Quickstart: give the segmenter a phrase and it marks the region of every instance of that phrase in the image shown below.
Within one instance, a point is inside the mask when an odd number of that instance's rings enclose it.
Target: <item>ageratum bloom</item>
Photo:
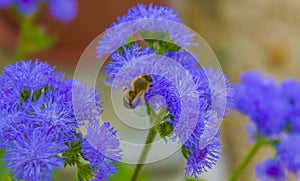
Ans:
[[[38,11],[38,8],[43,4],[49,4],[50,13],[54,18],[59,20],[63,22],[68,22],[74,19],[76,15],[77,11],[77,1],[75,0],[63,0],[65,1],[57,0],[1,0],[0,3],[0,8],[8,8],[12,6],[16,6],[17,9],[23,16],[27,16],[32,14]]]
[[[5,150],[6,154],[4,157],[5,167],[12,169],[10,170],[14,175],[14,179],[19,180],[51,180],[52,170],[56,170],[61,168],[64,162],[62,157],[58,155],[67,149],[67,148],[63,142],[57,141],[55,135],[47,133],[48,132],[36,129],[32,126],[28,125],[23,125],[18,128],[13,130],[14,134],[16,134],[15,138],[6,145]]]
[[[233,95],[228,80],[224,84],[223,91],[217,90],[217,88],[222,88],[222,86],[217,84],[221,79],[223,82],[223,77],[218,74],[214,74],[210,69],[204,69],[199,67],[195,58],[187,52],[182,50],[157,57],[157,52],[153,51],[148,48],[144,49],[134,44],[130,47],[122,46],[122,51],[117,51],[111,55],[112,62],[106,65],[104,72],[110,77],[105,81],[111,84],[113,90],[119,89],[124,86],[130,87],[132,81],[137,77],[146,73],[153,77],[152,87],[145,94],[146,104],[163,107],[169,111],[171,118],[167,119],[165,123],[171,125],[173,132],[169,135],[173,141],[179,141],[184,144],[183,149],[188,161],[188,165],[186,169],[186,176],[192,176],[196,177],[201,173],[212,167],[216,162],[219,156],[221,145],[218,139],[218,132],[219,120],[224,117],[225,110],[212,105],[215,103],[223,103],[215,100],[215,97],[225,97],[224,106],[229,105],[232,100]]]
[[[121,151],[119,147],[119,140],[116,136],[116,131],[112,128],[110,128],[110,122],[105,122],[100,126],[98,121],[94,120],[89,123],[87,127],[87,134],[84,139],[82,144],[82,148],[81,150],[84,155],[84,158],[90,162],[90,166],[96,175],[94,180],[101,180],[105,179],[108,180],[108,176],[113,174],[117,168],[113,165],[113,161],[121,161],[121,154],[120,156]]]
[[[263,162],[257,165],[255,171],[256,169],[256,178],[260,179],[262,181],[271,181],[269,180],[276,181],[284,181],[286,180],[286,176],[284,170],[280,164],[277,160],[269,159],[268,159]]]
[[[90,143],[96,148],[90,147],[90,149],[94,149],[93,154],[85,149],[87,142],[83,136],[75,131],[86,121],[92,121],[96,124],[95,119],[102,113],[100,99],[100,95],[99,91],[78,81],[73,82],[72,80],[65,78],[63,74],[54,71],[55,67],[52,67],[45,63],[37,61],[22,61],[5,67],[0,77],[0,93],[1,97],[0,106],[0,148],[3,148],[6,153],[4,160],[7,167],[11,169],[15,179],[30,180],[51,180],[52,170],[59,169],[64,165],[81,162],[79,157],[72,157],[72,155],[81,155],[87,161],[91,161],[91,171],[95,171],[95,179],[102,175],[104,179],[113,174],[116,168],[111,163],[120,160],[119,140],[116,136],[116,132],[107,123],[100,127],[88,127],[88,134],[87,138],[102,138]],[[82,144],[83,155],[73,147],[74,143]],[[75,98],[80,101],[81,105],[78,109],[78,102],[73,102],[74,96],[71,94],[76,94]],[[91,100],[96,100],[97,103],[92,105]],[[79,117],[75,113],[75,106]],[[97,163],[92,160],[98,160]]]
[[[299,145],[300,139],[300,135],[298,134],[294,135],[289,135],[288,138],[283,138],[277,148],[278,159],[283,166],[283,167],[288,169],[291,172],[296,175],[298,175],[300,171],[300,143]]]
[[[97,52],[99,59],[105,54],[111,53],[123,45],[135,41],[134,38],[147,40],[154,41],[163,41],[178,45],[180,47],[185,47],[198,45],[193,42],[193,35],[183,24],[177,13],[172,9],[167,7],[159,6],[154,6],[151,4],[148,6],[140,4],[128,10],[127,14],[118,18],[116,22],[109,28],[106,31],[102,36],[98,44],[97,48]]]
[[[257,72],[253,71],[244,73],[241,77],[241,84],[237,84],[235,87],[236,96],[235,97],[235,108],[248,116],[254,124],[255,128],[255,132],[265,137],[277,135],[279,133],[284,129],[286,125],[285,114],[286,107],[283,103],[282,98],[279,94],[278,88],[276,85],[274,80],[268,77],[263,76]]]

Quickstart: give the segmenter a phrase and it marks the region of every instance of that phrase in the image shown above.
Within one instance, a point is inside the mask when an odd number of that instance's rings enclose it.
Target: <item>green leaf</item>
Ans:
[[[35,25],[34,26],[35,15],[30,15],[32,16],[28,16],[21,18],[21,26],[18,41],[17,47],[15,53],[14,60],[19,61],[19,60],[27,58],[28,55],[42,51],[47,49],[53,46],[57,41],[55,37],[53,36],[48,35],[46,31],[43,27]]]
[[[3,162],[2,158],[5,153],[4,150],[0,150],[0,181],[13,181],[12,177],[12,173],[9,173],[9,169],[6,169]]]
[[[181,150],[183,157],[184,155],[184,158],[188,159],[188,157],[190,154],[186,149],[184,145],[183,144]]]
[[[64,161],[65,159],[64,167],[66,167],[68,165],[73,166],[81,162],[80,161],[81,152],[80,152],[82,147],[81,143],[79,141],[75,141],[71,143],[70,148],[63,153]]]
[[[181,49],[180,46],[176,45],[176,43],[170,37],[168,33],[162,32],[155,32],[145,31],[140,33],[143,39],[147,42],[149,47],[153,50],[157,51],[158,56],[159,55],[162,55],[167,52],[175,52],[180,50]]]
[[[166,137],[171,135],[173,131],[173,129],[172,124],[171,124],[167,122],[164,122],[160,124],[156,127],[156,130],[160,135],[164,140]]]
[[[26,102],[30,96],[31,94],[32,93],[28,90],[22,90],[21,93],[21,101],[22,101]]]

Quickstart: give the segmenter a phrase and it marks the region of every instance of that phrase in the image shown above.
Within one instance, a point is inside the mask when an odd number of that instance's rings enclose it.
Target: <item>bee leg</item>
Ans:
[[[129,87],[125,86],[123,86],[122,89],[123,92],[127,91],[128,89],[129,91]]]
[[[144,92],[140,95],[139,99],[140,97],[140,101],[142,105],[145,105],[146,103],[146,101],[144,97]]]

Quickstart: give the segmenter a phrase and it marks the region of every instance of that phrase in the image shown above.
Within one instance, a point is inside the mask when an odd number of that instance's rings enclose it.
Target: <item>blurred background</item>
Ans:
[[[37,57],[43,61],[48,61],[50,65],[55,65],[58,70],[62,70],[71,78],[81,54],[93,39],[101,33],[115,21],[117,17],[126,13],[128,8],[140,3],[163,5],[169,6],[178,11],[185,24],[201,35],[209,44],[217,55],[224,72],[228,75],[230,80],[234,83],[239,81],[239,75],[244,71],[254,69],[274,77],[279,81],[291,77],[299,78],[300,36],[300,1],[296,0],[254,0],[250,1],[230,0],[145,0],[123,0],[105,1],[93,0],[87,1],[79,0],[78,13],[76,19],[70,23],[63,24],[51,18],[45,6],[39,12],[36,24],[40,25],[50,34],[56,36],[58,42],[51,49],[29,56],[33,59]],[[223,122],[221,130],[221,137],[223,144],[223,155],[217,166],[202,176],[203,180],[212,181],[223,181],[246,153],[252,144],[245,131],[246,117],[232,111]],[[10,11],[0,9],[0,71],[5,66],[11,63],[11,59],[16,44],[19,27],[19,23],[16,17]],[[144,170],[145,174],[149,176],[148,180],[163,181],[183,181],[185,161],[179,152],[168,158],[156,163],[147,165]],[[261,149],[258,154],[247,168],[240,180],[247,181],[255,180],[254,175],[254,166],[274,151],[267,149]],[[64,172],[60,174],[59,178],[74,180],[74,170],[70,168]],[[121,173],[125,174],[131,171],[131,167],[122,166]],[[113,180],[124,180],[124,177],[117,177]]]

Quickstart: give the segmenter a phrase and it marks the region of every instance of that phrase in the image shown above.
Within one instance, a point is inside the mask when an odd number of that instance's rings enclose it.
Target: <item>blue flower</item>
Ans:
[[[236,97],[235,108],[248,116],[253,121],[257,131],[260,135],[265,136],[269,136],[276,135],[284,129],[286,125],[285,113],[286,107],[283,103],[281,96],[279,94],[278,88],[275,83],[274,80],[268,77],[265,77],[254,71],[244,73],[241,77],[241,84],[237,84],[235,87],[235,99]]]
[[[198,143],[193,142],[193,139],[190,139],[184,146],[185,150],[188,151],[187,166],[185,169],[186,171],[186,176],[192,176],[197,178],[201,173],[205,172],[209,169],[210,169],[215,165],[216,165],[217,161],[219,158],[221,147],[221,143],[219,139],[219,134],[204,148],[199,148]]]
[[[177,14],[170,8],[159,6],[153,6],[151,3],[148,7],[142,4],[140,4],[135,7],[129,9],[127,14],[121,17],[118,17],[117,22],[113,23],[111,27],[106,30],[98,44],[97,48],[97,52],[99,59],[105,54],[113,52],[120,47],[127,43],[132,43],[130,42],[125,42],[130,38],[134,37],[140,39],[147,39],[167,41],[167,42],[174,43],[181,47],[195,46],[197,45],[193,40],[193,35],[188,28],[185,27],[180,19]]]
[[[16,5],[17,9],[22,15],[26,16],[34,14],[42,4],[46,3],[49,4],[50,8],[51,15],[56,19],[57,19],[63,22],[68,22],[74,19],[76,15],[77,11],[77,1],[75,0],[66,0],[62,1],[56,0],[5,0],[0,2],[0,8],[5,8],[9,7],[13,5]]]
[[[2,80],[1,82],[6,86],[2,88],[3,91],[3,89],[7,91],[12,88],[13,88],[19,92],[25,89],[29,91],[34,91],[38,89],[45,88],[48,83],[55,79],[56,79],[56,74],[54,71],[55,67],[49,66],[50,65],[46,62],[41,62],[36,59],[34,62],[30,60],[31,61],[21,61],[7,66],[3,71],[1,75]]]
[[[146,73],[153,77],[152,87],[145,93],[146,104],[150,104],[155,106],[159,105],[164,107],[169,111],[171,118],[165,121],[171,125],[173,130],[172,140],[178,140],[184,144],[189,156],[188,161],[189,166],[187,169],[187,175],[191,175],[196,176],[211,167],[216,161],[218,157],[218,152],[220,148],[220,144],[216,137],[218,133],[220,123],[224,116],[227,106],[233,105],[233,91],[228,81],[222,76],[221,72],[216,73],[209,69],[200,68],[196,59],[191,55],[183,50],[173,53],[167,53],[161,56],[157,56],[156,52],[152,51],[147,48],[143,49],[138,46],[133,44],[130,48],[124,46],[122,51],[115,52],[112,56],[112,61],[105,68],[105,72],[109,77],[106,81],[111,84],[113,90],[118,89],[124,86],[130,87],[133,80],[137,77]],[[199,158],[199,152],[206,154],[203,158]],[[223,105],[223,109],[217,106],[218,104]],[[219,83],[223,80],[223,87]]]
[[[62,0],[64,1],[58,0],[48,0],[50,10],[51,14],[54,18],[58,19],[64,22],[68,22],[74,19],[76,15],[77,11],[77,6],[78,8],[77,1],[75,0]]]
[[[263,162],[257,165],[255,170],[256,174],[256,178],[260,179],[262,181],[270,181],[268,180],[277,181],[284,181],[286,180],[286,176],[283,169],[280,164],[277,160],[269,159],[268,159]]]
[[[112,175],[116,171],[116,167],[112,165],[113,162],[117,162],[121,160],[121,151],[119,147],[119,140],[116,136],[116,131],[112,128],[110,126],[109,122],[106,122],[101,125],[101,127],[97,119],[88,123],[87,130],[87,135],[83,138],[85,138],[82,143],[82,148],[81,150],[84,155],[84,158],[90,162],[91,169],[96,173],[94,180],[99,180],[108,179],[108,176]]]
[[[126,15],[117,18],[117,22],[112,25],[114,25],[130,21],[138,19],[147,19],[151,18],[166,19],[172,21],[179,22],[177,23],[182,23],[182,20],[179,18],[178,13],[174,12],[174,10],[170,8],[161,6],[153,6],[151,3],[147,8],[147,6],[143,4],[140,4],[136,6],[129,9]]]
[[[0,103],[0,149],[4,148],[6,153],[5,161],[6,166],[10,168],[14,174],[14,178],[28,180],[50,180],[51,172],[54,169],[59,169],[63,164],[71,164],[81,160],[72,160],[73,157],[66,159],[66,163],[58,155],[65,154],[66,156],[78,153],[72,153],[75,149],[64,146],[75,142],[79,142],[83,139],[81,134],[76,133],[76,129],[83,125],[84,121],[94,122],[102,112],[102,103],[100,103],[100,94],[98,90],[93,87],[88,87],[83,83],[65,78],[63,73],[54,72],[55,68],[36,60],[35,62],[29,61],[21,61],[4,68],[3,73],[0,77],[0,94],[1,98]],[[111,165],[113,161],[119,161],[121,158],[119,146],[119,141],[116,137],[116,132],[106,123],[101,126],[89,126],[87,138],[96,149],[90,147],[94,152],[89,152],[83,142],[83,151],[87,155],[81,155],[91,161],[91,167],[95,173],[97,179],[102,174],[110,175],[117,169]]]
[[[20,180],[18,179],[31,180],[51,180],[52,170],[56,170],[61,168],[64,161],[59,155],[61,153],[66,150],[66,146],[61,142],[56,142],[55,137],[52,135],[25,125],[13,131],[18,135],[14,140],[10,142],[8,147],[5,148],[6,155],[4,156],[5,166],[11,169],[14,174],[14,179]]]
[[[299,134],[300,132],[300,94],[299,96],[300,88],[300,84],[297,80],[289,79],[291,80],[286,80],[282,82],[279,86],[279,96],[283,99],[282,103],[285,107],[286,108],[285,113],[285,119],[287,120],[287,124],[289,124],[290,131],[295,132]]]
[[[291,172],[297,175],[299,173],[300,169],[300,136],[298,135],[289,135],[288,138],[283,138],[277,149],[278,160],[279,160],[281,164]]]
[[[13,2],[13,0],[1,0],[0,3],[0,8],[6,8],[10,6],[11,6],[11,5]]]
[[[72,105],[71,97],[66,94],[62,94],[59,92],[53,92],[49,91],[46,93],[41,95],[41,96],[38,100],[33,102],[25,103],[30,105],[30,110],[32,111],[30,115],[30,121],[38,127],[37,129],[44,129],[45,131],[54,135],[56,140],[60,139],[65,142],[70,142],[76,140],[76,134],[77,122],[75,118],[73,110]]]

